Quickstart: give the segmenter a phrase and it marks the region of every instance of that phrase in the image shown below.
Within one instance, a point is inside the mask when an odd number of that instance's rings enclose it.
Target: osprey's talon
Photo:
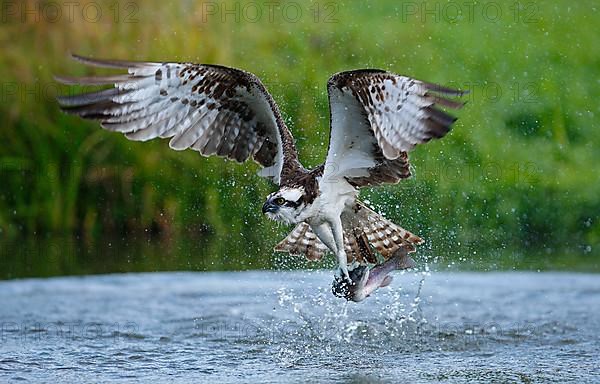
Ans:
[[[348,269],[347,265],[343,264],[339,265],[338,269],[337,274],[336,274],[339,279],[350,285],[354,285],[354,281],[350,278]]]
[[[343,279],[350,284],[353,284],[353,282],[349,275],[348,271],[346,270],[343,275]]]
[[[345,252],[338,252],[337,255],[338,262],[340,275],[343,279],[349,282],[353,281],[350,279],[348,267],[347,262],[347,257]]]

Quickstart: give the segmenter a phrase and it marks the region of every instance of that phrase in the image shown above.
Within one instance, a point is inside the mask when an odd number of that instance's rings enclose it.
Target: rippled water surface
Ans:
[[[346,303],[330,295],[330,272],[295,272],[155,273],[19,280],[0,282],[0,381],[17,380],[72,382],[229,382],[252,381],[275,382],[314,382],[319,381],[391,383],[411,382],[600,382],[600,275],[559,273],[398,273],[391,287],[382,289],[361,304]]]

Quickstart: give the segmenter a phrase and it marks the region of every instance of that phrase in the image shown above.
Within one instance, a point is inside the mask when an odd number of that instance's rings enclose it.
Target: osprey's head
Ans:
[[[282,187],[282,188],[268,196],[262,208],[262,212],[267,215],[270,219],[292,224],[297,222],[297,217],[305,207],[304,198],[305,192],[303,187]]]

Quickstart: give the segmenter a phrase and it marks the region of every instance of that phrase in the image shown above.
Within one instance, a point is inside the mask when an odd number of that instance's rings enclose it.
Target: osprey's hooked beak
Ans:
[[[280,207],[275,204],[269,199],[263,204],[262,211],[263,214],[268,213],[273,213],[278,211],[279,208]]]

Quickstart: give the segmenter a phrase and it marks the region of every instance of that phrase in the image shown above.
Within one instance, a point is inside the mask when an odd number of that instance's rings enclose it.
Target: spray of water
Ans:
[[[422,331],[422,327],[428,323],[423,313],[421,298],[425,282],[430,275],[429,271],[400,272],[398,277],[391,286],[378,291],[362,303],[347,302],[335,297],[331,294],[329,285],[310,287],[309,280],[329,281],[328,275],[321,271],[306,271],[302,273],[307,283],[307,289],[302,291],[282,287],[277,292],[276,320],[272,326],[277,328],[277,334],[281,336],[273,346],[273,353],[280,365],[288,367],[304,363],[306,359],[312,360],[327,357],[334,351],[344,350],[347,355],[362,359],[364,353],[378,353],[405,348],[408,339],[412,345]]]

